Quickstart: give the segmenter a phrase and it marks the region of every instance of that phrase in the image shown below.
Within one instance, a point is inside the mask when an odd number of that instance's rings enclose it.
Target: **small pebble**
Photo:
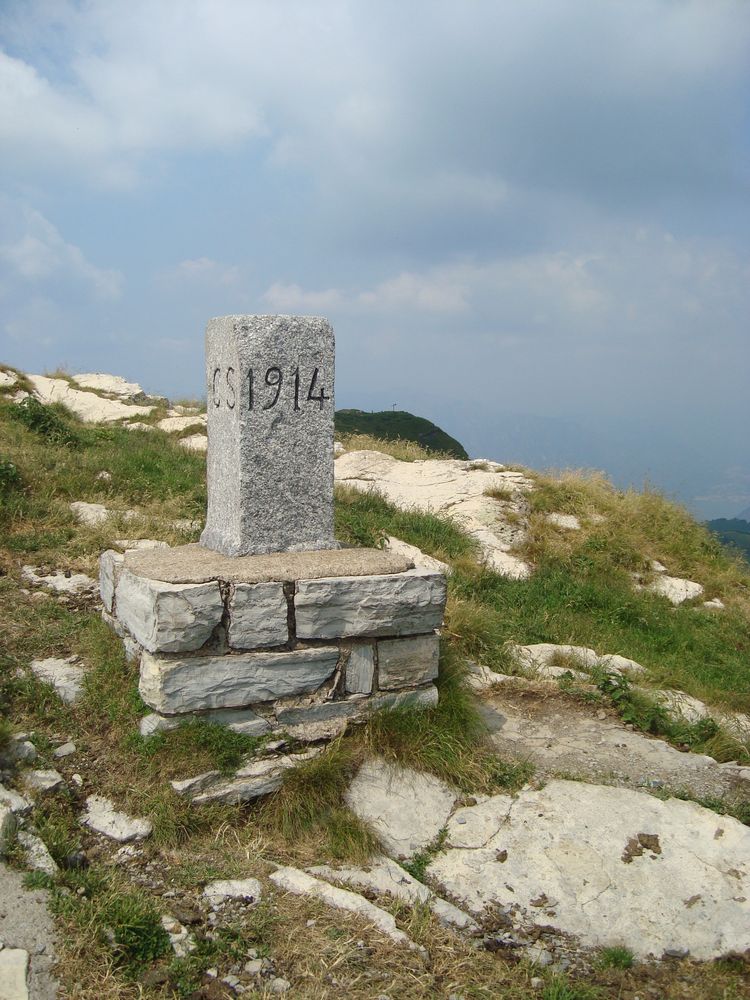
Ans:
[[[76,747],[74,743],[69,741],[56,748],[53,752],[53,756],[58,759],[66,757],[76,752]]]
[[[254,976],[260,975],[263,969],[263,963],[261,959],[254,959],[247,962],[244,967],[244,971],[247,975]]]
[[[541,989],[544,984],[544,979],[540,977],[531,977],[530,984],[533,989]]]
[[[268,989],[275,994],[284,994],[291,988],[291,984],[288,980],[278,977],[270,981]]]
[[[317,921],[314,919],[310,919],[306,921],[306,926],[308,927],[312,927],[316,926]]]
[[[79,787],[82,787],[83,783],[82,775],[75,773],[71,776],[71,780]]]

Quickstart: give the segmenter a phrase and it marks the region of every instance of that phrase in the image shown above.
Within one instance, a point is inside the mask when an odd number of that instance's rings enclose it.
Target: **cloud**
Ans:
[[[183,260],[174,268],[165,273],[168,280],[186,281],[190,282],[199,281],[219,285],[228,286],[235,285],[240,279],[241,275],[240,268],[235,265],[226,265],[206,257]]]
[[[342,306],[345,300],[343,293],[336,289],[330,289],[319,291],[304,291],[299,285],[293,284],[286,285],[278,282],[273,284],[263,293],[262,298],[272,309],[284,311],[319,312],[330,310],[335,310]]]
[[[53,280],[57,282],[71,282],[84,287],[100,300],[115,300],[121,296],[124,277],[118,270],[100,268],[88,261],[79,247],[65,241],[58,229],[39,212],[27,206],[0,198],[0,219],[4,236],[0,246],[0,288],[8,286],[19,279],[32,285],[39,285]]]

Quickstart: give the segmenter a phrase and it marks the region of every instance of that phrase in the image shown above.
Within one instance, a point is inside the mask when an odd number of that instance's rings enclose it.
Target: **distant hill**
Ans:
[[[734,520],[743,520],[750,523],[750,506],[742,511],[738,514],[736,516]]]
[[[357,409],[343,409],[335,412],[335,431],[340,434],[366,434],[387,440],[399,439],[413,441],[430,450],[446,452],[456,458],[468,459],[468,454],[461,444],[437,426],[428,420],[405,411],[390,411],[368,412]]]
[[[732,519],[720,518],[706,522],[709,529],[717,535],[723,543],[740,550],[748,561],[750,561],[750,521],[738,517]],[[749,510],[745,513],[750,514]]]

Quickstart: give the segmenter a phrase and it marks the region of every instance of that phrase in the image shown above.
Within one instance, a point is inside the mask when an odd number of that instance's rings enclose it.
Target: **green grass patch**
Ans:
[[[456,559],[475,556],[476,545],[448,518],[433,514],[398,510],[388,503],[381,495],[374,491],[362,492],[338,486],[336,492],[335,525],[337,538],[342,541],[361,546],[378,546],[385,535],[393,535],[420,548],[424,552],[443,559]]]
[[[634,955],[630,949],[624,946],[611,946],[600,949],[599,957],[599,964],[601,968],[628,969],[634,965],[635,961]]]
[[[168,732],[154,734],[145,738],[135,734],[130,744],[136,752],[147,758],[168,755],[176,766],[184,765],[195,769],[206,766],[211,770],[215,769],[227,774],[237,769],[243,762],[244,758],[255,753],[265,740],[260,737],[254,737],[235,732],[227,727],[198,720],[191,720]]]

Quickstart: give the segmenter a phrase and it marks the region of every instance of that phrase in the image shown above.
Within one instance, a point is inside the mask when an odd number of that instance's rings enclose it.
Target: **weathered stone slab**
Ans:
[[[370,825],[388,853],[398,858],[410,857],[433,841],[445,824],[458,794],[435,776],[390,764],[383,760],[374,759],[364,763],[355,777],[345,795],[346,802],[355,814]]]
[[[442,624],[446,595],[446,583],[443,575],[412,570],[404,573],[385,576],[347,577],[299,581],[294,599],[297,634],[299,638],[324,638],[358,636],[400,636],[431,632]]]
[[[82,689],[84,677],[84,670],[81,666],[74,662],[77,658],[73,656],[66,659],[51,657],[31,662],[31,670],[38,680],[51,685],[61,699],[67,703],[71,704],[76,700]]]
[[[144,839],[152,833],[152,825],[150,821],[139,818],[134,818],[116,810],[110,800],[101,796],[93,795],[86,798],[86,810],[81,818],[81,822],[95,831],[123,843],[137,839]]]
[[[178,652],[198,649],[207,641],[214,629],[221,621],[224,607],[218,583],[188,584],[172,584],[140,577],[123,568],[117,586],[115,599],[119,620],[148,652]]]
[[[321,647],[287,652],[255,652],[217,656],[199,656],[183,658],[157,657],[145,651],[141,661],[140,693],[147,705],[164,715],[221,708],[235,708],[316,690],[335,670],[339,655],[337,647]]]
[[[438,675],[439,657],[439,637],[434,634],[391,640],[379,640],[378,645],[378,680],[380,689],[391,689],[419,685],[435,679]]]
[[[99,561],[99,589],[102,602],[107,612],[112,613],[116,588],[124,558],[122,554],[110,549],[102,554]]]
[[[359,693],[364,694],[370,694],[372,690],[375,664],[374,650],[372,644],[356,644],[352,647],[346,668],[345,687],[347,692],[353,694]]]
[[[250,709],[223,709],[196,714],[192,713],[176,716],[164,716],[154,713],[145,716],[140,720],[139,729],[142,736],[146,737],[159,732],[169,732],[188,722],[199,721],[225,726],[235,732],[250,736],[261,736],[270,731],[271,727],[267,720]]]
[[[370,699],[358,698],[350,701],[335,701],[319,703],[298,707],[281,709],[276,712],[276,718],[280,726],[293,738],[305,742],[311,742],[331,738],[344,730],[348,722],[366,717],[371,709]]]
[[[179,794],[187,796],[197,805],[215,802],[230,804],[236,804],[253,800],[277,790],[282,784],[285,771],[311,759],[319,753],[315,748],[300,754],[292,754],[260,760],[254,760],[238,770],[232,777],[228,778],[215,771],[182,781],[171,781],[173,789]]]
[[[228,606],[229,621],[228,632],[229,646],[238,649],[253,649],[283,645],[289,638],[287,618],[287,603],[281,583],[272,582],[253,584],[237,584],[233,586]]]
[[[28,1000],[29,995],[27,982],[30,956],[26,950],[18,948],[5,948],[0,951],[0,1000]]]
[[[208,517],[201,539],[202,545],[231,556],[289,550],[325,549],[334,547],[333,502],[334,334],[329,324],[321,318],[281,316],[226,316],[210,320],[206,329],[206,365],[208,412]]]
[[[262,897],[262,887],[259,881],[253,878],[242,879],[220,880],[212,882],[205,886],[203,895],[214,910],[228,900],[240,900],[251,905],[259,903]]]
[[[56,876],[59,870],[58,866],[52,857],[45,843],[37,836],[21,829],[18,833],[18,841],[24,852],[24,860],[30,869],[40,871],[52,877]]]
[[[173,583],[196,583],[216,580],[232,583],[290,582],[295,580],[402,573],[414,565],[407,557],[371,548],[351,548],[301,552],[283,552],[235,557],[229,557],[193,543],[158,551],[125,552],[125,567],[136,575]]]
[[[563,933],[575,935],[585,947],[626,946],[640,959],[675,951],[701,961],[746,951],[750,938],[750,878],[747,861],[750,851],[750,830],[732,817],[719,815],[692,802],[673,799],[663,801],[640,791],[555,779],[541,789],[524,788],[515,798],[500,795],[477,805],[457,810],[448,823],[448,849],[430,863],[427,873],[476,916],[512,907],[515,920],[524,927],[542,923]]]
[[[364,919],[396,943],[403,944],[411,948],[416,947],[407,935],[397,927],[393,916],[357,893],[336,887],[305,872],[291,867],[282,867],[270,875],[270,879],[277,887],[293,894],[317,899],[336,909],[348,911]]]
[[[416,689],[383,693],[372,697],[369,702],[371,710],[380,710],[404,708],[427,708],[438,704],[439,692],[433,683]]]

